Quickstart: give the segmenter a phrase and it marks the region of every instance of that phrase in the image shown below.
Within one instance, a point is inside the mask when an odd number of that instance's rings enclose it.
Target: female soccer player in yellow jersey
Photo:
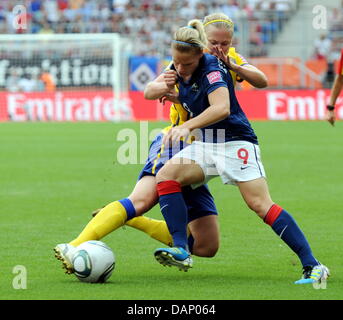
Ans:
[[[132,192],[127,198],[112,202],[100,209],[76,239],[67,244],[59,244],[54,249],[56,257],[61,260],[67,273],[73,273],[71,258],[76,246],[88,240],[99,240],[111,232],[124,225],[128,225],[149,234],[153,238],[162,242],[167,245],[172,246],[172,238],[164,220],[157,220],[142,216],[146,212],[150,210],[159,201],[156,189],[155,176],[164,163],[174,154],[173,150],[165,150],[161,142],[164,134],[173,126],[180,125],[190,119],[190,113],[179,104],[175,103],[171,106],[170,113],[171,125],[163,130],[161,134],[157,136],[150,146],[149,157]],[[195,255],[205,257],[211,257],[215,255],[219,246],[219,230],[217,220],[217,214],[213,199],[207,187],[203,187],[193,190],[189,187],[184,190],[184,196],[187,203],[189,215],[188,220],[189,243],[191,251]],[[251,65],[231,47],[233,32],[233,23],[228,17],[222,14],[213,14],[204,18],[204,24],[209,43],[208,48],[210,53],[214,54],[224,62],[230,70],[234,82],[246,80],[252,85],[259,88],[265,87],[267,83],[265,75],[259,70]],[[173,97],[174,85],[168,87],[168,70],[148,85],[160,87],[160,98],[175,101]],[[175,147],[177,152],[180,147]]]
[[[257,88],[263,88],[267,86],[267,79],[263,72],[258,69],[247,62],[245,58],[235,51],[235,47],[231,47],[233,36],[233,22],[225,15],[220,13],[216,13],[205,17],[203,22],[207,36],[209,52],[217,57],[224,62],[230,71],[234,82],[246,80],[252,85]]]

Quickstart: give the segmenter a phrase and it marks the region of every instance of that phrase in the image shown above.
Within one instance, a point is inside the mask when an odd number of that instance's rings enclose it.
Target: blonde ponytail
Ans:
[[[177,30],[174,35],[174,39],[172,43],[172,47],[181,52],[197,51],[202,52],[207,46],[207,39],[205,31],[203,24],[200,20],[196,19],[189,21],[187,27],[182,27]]]

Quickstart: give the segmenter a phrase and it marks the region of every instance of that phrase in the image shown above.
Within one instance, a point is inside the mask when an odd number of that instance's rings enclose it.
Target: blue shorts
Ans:
[[[189,186],[182,188],[184,197],[188,210],[188,222],[207,215],[218,215],[217,210],[213,198],[206,184],[195,189],[193,189]],[[169,159],[187,145],[182,142],[179,146],[174,146],[171,150],[171,148],[163,150],[162,143],[163,134],[161,133],[156,136],[149,149],[149,155],[145,165],[139,175],[138,180],[147,175],[155,177],[158,172]]]

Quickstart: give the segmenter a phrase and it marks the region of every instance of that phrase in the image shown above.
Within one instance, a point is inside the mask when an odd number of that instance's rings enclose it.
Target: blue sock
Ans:
[[[127,213],[127,220],[129,220],[135,217],[136,217],[136,211],[130,199],[126,198],[120,200],[118,200],[123,206],[125,209]]]
[[[181,247],[188,250],[187,229],[187,208],[181,192],[181,186],[178,182],[169,180],[162,182],[157,185],[157,189],[159,194],[159,202],[162,214],[163,215],[173,239],[173,245],[176,247]]]
[[[276,234],[296,253],[299,258],[301,262],[303,267],[308,266],[313,266],[318,265],[318,262],[313,255],[309,244],[303,233],[292,217],[287,211],[275,204],[270,208],[265,218],[265,222],[270,225]]]

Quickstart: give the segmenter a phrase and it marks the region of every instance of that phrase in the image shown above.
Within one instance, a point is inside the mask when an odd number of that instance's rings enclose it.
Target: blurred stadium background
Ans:
[[[109,121],[132,120],[163,120],[168,118],[168,108],[162,108],[158,103],[144,100],[142,92],[146,84],[159,73],[170,59],[169,54],[171,36],[174,30],[194,18],[202,19],[205,15],[219,11],[228,15],[235,23],[235,36],[234,45],[239,52],[268,75],[269,83],[268,90],[255,90],[244,82],[240,85],[238,95],[249,119],[294,120],[316,120],[324,118],[326,104],[343,41],[343,1],[327,0],[323,3],[317,0],[195,0],[174,1],[154,0],[49,0],[16,1],[0,0],[0,121],[49,121]],[[343,102],[340,98],[337,104],[337,119],[343,119]],[[321,24],[314,25],[316,18]]]

